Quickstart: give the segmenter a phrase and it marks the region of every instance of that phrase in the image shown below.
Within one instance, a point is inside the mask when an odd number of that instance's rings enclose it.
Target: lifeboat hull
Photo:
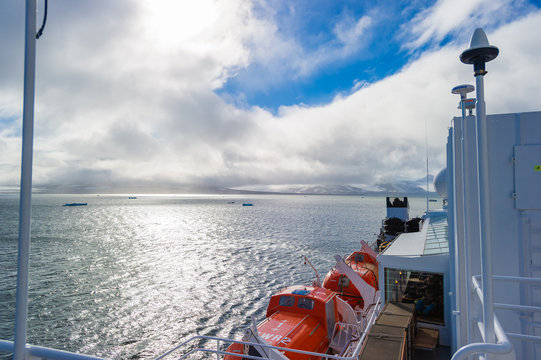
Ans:
[[[264,340],[266,344],[283,348],[287,348],[318,353],[325,353],[329,345],[329,341],[324,328],[318,320],[312,316],[305,314],[301,314],[281,312],[277,312],[258,325],[258,334],[260,339]],[[227,350],[228,352],[237,353],[241,356],[237,356],[225,355],[224,360],[240,360],[243,354],[249,354],[255,356],[268,357],[269,349],[255,346],[246,346],[245,349],[243,344],[233,343]],[[305,360],[318,359],[308,355],[285,351],[279,351],[287,358],[293,360]],[[267,350],[267,354],[261,353]]]
[[[291,349],[323,354],[329,350],[330,338],[334,329],[334,322],[339,319],[336,302],[336,296],[332,291],[319,287],[292,286],[283,290],[271,298],[267,312],[266,319],[255,327],[248,329],[243,338],[246,342],[269,345],[285,349],[283,350],[270,349],[255,345],[246,345],[235,343],[230,346],[227,351],[233,353],[238,353],[240,356],[226,355],[225,360],[240,360],[244,354],[275,359],[312,360],[320,359],[320,357],[285,350]]]

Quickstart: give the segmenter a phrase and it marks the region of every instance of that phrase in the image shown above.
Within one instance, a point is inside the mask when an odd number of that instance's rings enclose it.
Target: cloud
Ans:
[[[295,5],[288,5],[287,10],[288,14],[278,13],[270,7],[263,7],[264,11],[260,11],[256,14],[252,11],[247,11],[246,16],[248,20],[242,21],[243,31],[242,41],[249,54],[247,61],[233,65],[226,70],[229,80],[241,83],[244,91],[262,91],[292,81],[303,81],[330,64],[343,63],[363,55],[363,51],[373,37],[371,31],[374,24],[373,14],[356,17],[346,11],[329,19],[333,26],[330,32],[331,36],[319,34],[310,34],[310,41],[306,43],[298,29],[292,29],[287,26],[282,27],[278,26],[280,16],[292,16],[300,22],[305,20],[296,18]]]
[[[334,26],[334,40],[325,42],[330,56],[323,55],[304,69],[302,57],[307,52],[293,39],[281,38],[274,22],[256,17],[249,1],[205,2],[195,12],[203,21],[191,20],[178,2],[156,2],[155,13],[150,13],[147,4],[134,1],[98,1],[74,3],[59,0],[51,7],[45,35],[38,43],[34,178],[36,185],[76,185],[169,184],[192,183],[233,187],[252,185],[339,183],[348,184],[373,184],[389,178],[417,179],[425,175],[425,129],[428,121],[431,168],[435,170],[445,165],[444,145],[452,116],[457,114],[457,98],[449,92],[454,85],[473,81],[472,69],[460,63],[457,56],[468,46],[468,39],[422,53],[399,72],[380,81],[355,86],[350,94],[338,96],[330,103],[317,106],[298,105],[281,107],[276,115],[258,107],[236,108],[214,92],[236,71],[268,55],[268,64],[291,57],[293,68],[308,73],[326,62],[342,58],[362,48],[374,23],[374,17],[341,16]],[[541,41],[535,34],[541,23],[541,13],[535,12],[488,33],[490,42],[501,48],[500,57],[488,65],[486,100],[489,113],[534,110],[541,83],[536,67]],[[0,82],[0,185],[17,184],[20,158],[20,122],[22,70],[22,50],[13,31],[0,32],[16,51],[0,55],[13,69],[0,68],[4,81]],[[160,29],[161,10],[166,12],[167,6],[179,6],[181,24],[175,29],[175,17],[167,18],[164,29]],[[319,54],[316,46],[310,54]]]
[[[438,45],[447,37],[451,35],[460,40],[465,40],[464,36],[469,36],[475,28],[482,27],[490,30],[507,22],[514,20],[519,16],[532,8],[522,1],[504,0],[439,0],[436,4],[420,12],[410,21],[404,24],[401,28],[408,39],[402,46],[407,49],[414,50],[427,45]]]

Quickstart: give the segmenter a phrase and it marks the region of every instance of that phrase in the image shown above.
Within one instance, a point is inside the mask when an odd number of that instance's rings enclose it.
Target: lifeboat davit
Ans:
[[[319,359],[319,357],[285,350],[292,349],[322,354],[330,352],[341,352],[349,345],[339,340],[345,338],[342,333],[345,329],[351,333],[347,334],[351,340],[360,333],[353,309],[334,292],[323,287],[303,286],[289,286],[271,297],[267,310],[266,319],[256,326],[255,323],[245,331],[242,341],[258,344],[269,345],[286,349],[279,350],[256,345],[233,343],[226,351],[240,356],[226,355],[224,360],[241,360],[243,354],[274,359],[291,359],[298,360]]]
[[[332,268],[326,276],[323,282],[323,287],[336,293],[354,309],[358,312],[364,310],[374,302],[375,295],[378,290],[378,263],[376,257],[377,254],[363,242],[362,250],[351,253],[342,263],[340,257],[337,257],[338,262],[336,266]],[[344,263],[355,273],[353,274],[347,269],[343,267]]]

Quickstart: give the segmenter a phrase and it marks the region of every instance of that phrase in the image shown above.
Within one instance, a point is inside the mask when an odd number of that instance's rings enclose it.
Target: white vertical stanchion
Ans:
[[[464,263],[465,265],[465,276],[461,276],[469,284],[468,280],[470,276],[469,271],[469,257],[470,259],[468,248],[468,226],[467,228],[468,216],[465,205],[468,200],[466,196],[466,174],[467,168],[465,164],[465,143],[466,121],[466,106],[467,94],[474,91],[474,86],[467,84],[457,86],[452,89],[452,94],[460,94],[461,124],[461,132],[460,136],[461,150],[460,166],[462,190],[461,192],[462,210],[461,218],[462,224],[463,238],[462,245],[464,250],[464,254],[462,254],[466,259]],[[461,317],[469,321],[470,317],[470,306],[461,307],[458,309]],[[470,300],[470,295],[469,286],[463,295],[466,300],[466,304],[469,304]],[[471,341],[469,326],[467,326],[465,335],[468,342]],[[459,278],[460,274],[456,274],[455,277]],[[459,330],[462,326],[457,326]]]
[[[28,310],[28,292],[30,237],[31,201],[32,181],[33,140],[35,73],[36,17],[36,0],[26,0],[25,56],[24,69],[24,89],[23,122],[22,154],[19,217],[18,259],[15,324],[14,360],[22,360],[26,358],[27,314]]]

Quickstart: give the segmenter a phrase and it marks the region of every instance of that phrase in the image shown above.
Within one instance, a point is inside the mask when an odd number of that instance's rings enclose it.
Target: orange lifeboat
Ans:
[[[372,299],[364,299],[362,292],[349,277],[335,266],[326,276],[323,282],[323,287],[336,293],[354,309],[359,311],[365,308],[365,300],[371,303]],[[360,251],[356,251],[351,254],[344,260],[345,264],[353,270],[367,285],[371,287],[377,292],[378,290],[378,263],[374,253],[367,249],[364,249]]]
[[[340,321],[347,321],[347,315],[340,309],[344,309],[344,305],[352,311],[350,307],[338,298],[335,292],[321,287],[303,286],[292,286],[284,289],[271,297],[267,310],[266,319],[257,325],[246,330],[242,341],[253,343],[269,345],[282,348],[293,349],[317,353],[327,353],[331,345],[336,323]],[[226,352],[239,354],[239,356],[225,355],[224,360],[241,360],[243,354],[275,359],[288,359],[301,360],[318,359],[320,357],[288,351],[284,349],[280,350],[267,348],[262,346],[233,343]]]

